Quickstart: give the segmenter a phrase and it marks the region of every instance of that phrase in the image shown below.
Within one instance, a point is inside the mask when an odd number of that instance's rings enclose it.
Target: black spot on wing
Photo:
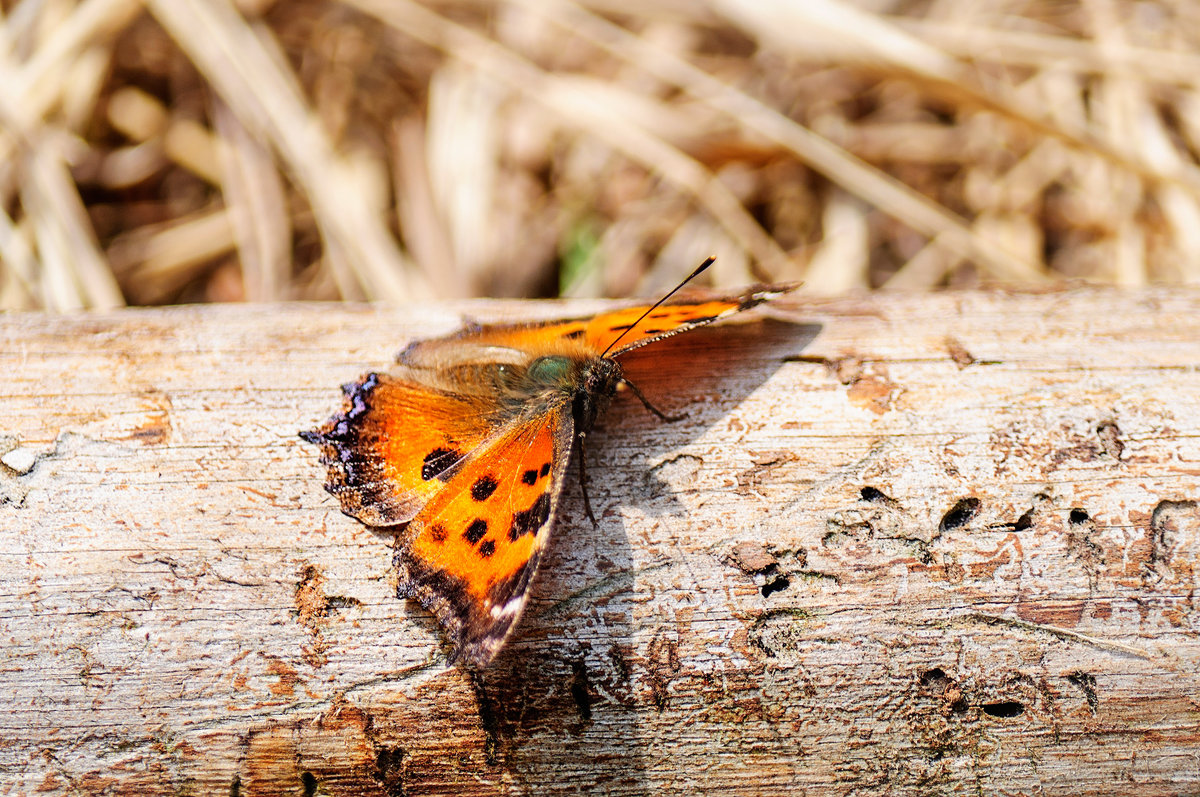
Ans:
[[[545,524],[549,517],[551,503],[549,493],[542,493],[529,509],[515,513],[512,524],[509,530],[509,539],[515,541],[525,534],[535,534]]]
[[[494,493],[498,486],[496,479],[490,475],[485,475],[477,480],[472,486],[471,491],[471,495],[474,501],[479,502],[486,501]]]
[[[447,530],[442,524],[435,524],[429,528],[431,537],[434,541],[439,543],[444,542],[447,536]]]
[[[495,540],[486,540],[479,547],[478,552],[481,557],[486,558],[492,556],[495,550]]]
[[[624,331],[628,330],[632,328],[633,324],[625,324],[623,325],[615,325],[610,327],[609,330],[612,332]]]
[[[535,484],[538,478],[538,473],[537,469],[530,469],[523,472],[521,480],[524,484],[531,486]]]
[[[470,544],[475,546],[486,534],[488,529],[487,522],[480,518],[476,518],[467,528],[462,537]]]
[[[541,466],[539,473],[540,477],[544,477],[549,474],[551,467],[551,463],[547,462]]]
[[[582,328],[574,330],[565,333],[560,336],[564,339],[576,339],[584,337],[586,334],[586,329]]]
[[[428,481],[449,469],[463,457],[459,452],[449,449],[439,447],[432,450],[424,457],[421,473],[422,480]]]

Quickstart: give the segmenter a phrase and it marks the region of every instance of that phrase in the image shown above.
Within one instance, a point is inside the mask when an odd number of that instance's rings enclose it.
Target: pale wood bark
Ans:
[[[296,437],[339,407],[338,385],[386,364],[408,339],[450,331],[461,317],[562,313],[545,305],[486,303],[392,309],[307,306],[171,308],[68,317],[13,315],[0,318],[0,455],[0,790],[16,794],[685,794],[721,788],[728,794],[1183,794],[1200,792],[1200,624],[1196,597],[1200,528],[1200,290],[1159,289],[1011,295],[979,293],[801,302],[786,313],[809,327],[770,322],[688,334],[663,345],[673,358],[637,370],[644,392],[687,420],[662,425],[633,401],[619,399],[590,443],[588,467],[598,527],[584,521],[578,488],[571,488],[528,614],[498,662],[478,679],[446,664],[438,633],[425,611],[395,598],[388,537],[343,516],[323,490],[316,450]]]

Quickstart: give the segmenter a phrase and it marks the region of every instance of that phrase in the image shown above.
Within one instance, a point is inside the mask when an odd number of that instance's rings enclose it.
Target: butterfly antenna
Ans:
[[[626,334],[631,331],[652,312],[665,302],[685,285],[712,265],[715,261],[715,257],[709,257],[674,288],[645,311],[638,319],[611,342],[601,355],[601,357],[606,356]]]

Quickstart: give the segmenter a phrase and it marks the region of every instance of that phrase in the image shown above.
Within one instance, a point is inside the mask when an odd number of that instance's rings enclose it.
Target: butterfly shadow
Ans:
[[[488,669],[473,676],[481,717],[491,736],[498,760],[508,773],[532,789],[547,775],[535,770],[538,761],[610,761],[605,767],[574,767],[582,793],[594,788],[638,791],[644,780],[646,756],[656,755],[638,730],[640,712],[661,710],[669,696],[669,671],[687,665],[674,658],[672,640],[688,633],[687,627],[666,627],[646,595],[635,592],[640,572],[671,553],[669,538],[688,523],[686,506],[677,496],[680,474],[697,456],[679,452],[723,420],[820,332],[820,325],[764,321],[699,329],[631,352],[621,359],[627,377],[665,414],[686,416],[668,424],[650,414],[628,390],[621,393],[586,442],[588,489],[598,522],[594,527],[585,514],[577,462],[573,460],[549,548],[532,587],[529,606],[512,639]],[[652,522],[627,521],[626,511],[632,508]],[[657,531],[668,517],[676,531]]]
[[[633,506],[650,517],[683,517],[687,511],[679,499],[680,491],[690,488],[689,472],[703,464],[700,456],[685,450],[711,428],[729,420],[750,395],[763,386],[786,361],[804,349],[820,333],[821,325],[788,323],[772,319],[762,319],[754,323],[732,324],[700,329],[630,353],[623,362],[625,374],[658,409],[674,419],[668,424],[646,411],[635,397],[618,397],[595,436],[595,447],[604,453],[599,465],[589,461],[589,473],[602,470],[605,476],[596,478],[598,492],[609,486],[610,492],[596,500],[606,514],[620,516],[622,505]],[[780,423],[787,419],[772,418]]]

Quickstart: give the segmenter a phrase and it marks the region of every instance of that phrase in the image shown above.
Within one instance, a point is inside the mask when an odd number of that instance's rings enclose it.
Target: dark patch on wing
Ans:
[[[428,481],[449,469],[463,457],[459,452],[449,449],[439,447],[429,452],[424,458],[421,473],[422,480]]]
[[[495,550],[495,541],[490,539],[483,542],[479,547],[478,552],[481,557],[486,558],[492,556]]]
[[[462,655],[464,646],[470,639],[472,630],[486,627],[488,619],[477,611],[470,595],[461,581],[441,571],[430,568],[427,564],[412,557],[407,549],[401,548],[392,559],[398,571],[397,597],[415,599],[423,606],[433,612],[445,629],[455,650],[454,659]]]
[[[467,528],[462,536],[472,545],[477,544],[486,534],[488,529],[487,522],[480,518],[476,518]]]
[[[430,533],[431,537],[434,541],[439,543],[444,542],[447,536],[447,530],[442,524],[435,524],[430,527]]]
[[[540,477],[544,477],[549,474],[551,467],[551,463],[547,462],[542,465],[539,473]]]
[[[489,588],[488,597],[492,604],[502,606],[509,602],[513,597],[522,593],[527,589],[530,580],[537,569],[541,554],[541,550],[535,549],[527,563],[508,578],[493,585]],[[507,632],[507,626],[502,631]]]
[[[512,524],[509,530],[509,539],[515,541],[525,534],[535,534],[545,524],[549,517],[551,502],[549,493],[542,493],[529,509],[515,513]]]
[[[521,480],[524,484],[531,486],[535,484],[538,478],[538,471],[535,469],[530,469],[523,472]]]
[[[498,483],[495,478],[490,475],[485,475],[477,480],[472,486],[471,491],[472,499],[477,502],[482,502],[490,498],[498,487]]]
[[[344,384],[340,387],[350,403],[349,409],[335,417],[321,430],[300,432],[300,437],[308,442],[320,445],[328,443],[337,444],[347,444],[336,446],[341,460],[345,462],[352,458],[353,451],[347,451],[359,444],[358,422],[371,410],[370,396],[379,383],[379,376],[375,373],[368,373],[361,382]]]
[[[321,429],[299,433],[303,440],[321,446],[320,463],[328,468],[325,490],[339,499],[343,512],[373,524],[385,525],[406,520],[412,516],[411,508],[396,491],[386,472],[386,464],[378,452],[369,415],[372,408],[373,392],[380,384],[381,376],[370,372],[359,382],[342,385],[348,407],[333,417]]]

